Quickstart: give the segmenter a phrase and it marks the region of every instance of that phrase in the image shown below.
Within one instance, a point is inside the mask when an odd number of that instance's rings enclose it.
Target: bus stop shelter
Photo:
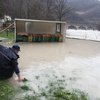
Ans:
[[[24,19],[18,19],[16,18],[14,23],[15,27],[16,41],[17,42],[63,42],[65,40],[66,30],[66,22],[58,21],[52,21],[40,20]]]

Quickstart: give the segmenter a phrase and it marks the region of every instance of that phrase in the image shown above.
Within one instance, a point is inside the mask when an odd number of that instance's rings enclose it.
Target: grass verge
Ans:
[[[14,37],[14,32],[9,32],[11,31],[7,32],[5,31],[1,33],[0,32],[0,37],[7,38],[13,40],[15,36]]]

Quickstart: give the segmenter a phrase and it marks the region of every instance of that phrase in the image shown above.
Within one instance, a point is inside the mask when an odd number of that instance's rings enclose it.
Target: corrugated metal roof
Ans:
[[[36,22],[40,22],[53,23],[67,23],[63,21],[53,21],[43,20],[39,20],[27,19],[23,19],[15,18],[15,21],[31,21]]]

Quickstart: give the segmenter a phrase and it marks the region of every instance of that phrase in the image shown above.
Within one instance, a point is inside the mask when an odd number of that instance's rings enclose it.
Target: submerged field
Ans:
[[[10,80],[10,84],[14,87],[11,90],[17,95],[14,97],[11,99],[15,100],[14,98],[19,99],[17,100],[22,100],[21,97],[25,100],[99,100],[100,98],[100,85],[99,87],[100,79],[100,60],[99,62],[100,56],[100,42],[99,42],[84,40],[70,39],[66,38],[66,41],[62,43],[18,43],[21,47],[21,52],[19,53],[20,57],[19,62],[19,66],[21,70],[23,76],[29,80],[25,82],[16,82],[16,75],[14,75],[13,79]],[[8,46],[12,46],[12,44],[2,44]],[[0,99],[0,100],[4,100],[5,99]]]

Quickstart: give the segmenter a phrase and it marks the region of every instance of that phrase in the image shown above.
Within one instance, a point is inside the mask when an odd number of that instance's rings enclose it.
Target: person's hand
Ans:
[[[20,73],[16,76],[18,76],[18,79],[17,79],[19,82],[24,80],[24,77],[21,76]]]
[[[20,76],[19,78],[18,76],[18,80],[19,82],[24,81],[24,78]]]

